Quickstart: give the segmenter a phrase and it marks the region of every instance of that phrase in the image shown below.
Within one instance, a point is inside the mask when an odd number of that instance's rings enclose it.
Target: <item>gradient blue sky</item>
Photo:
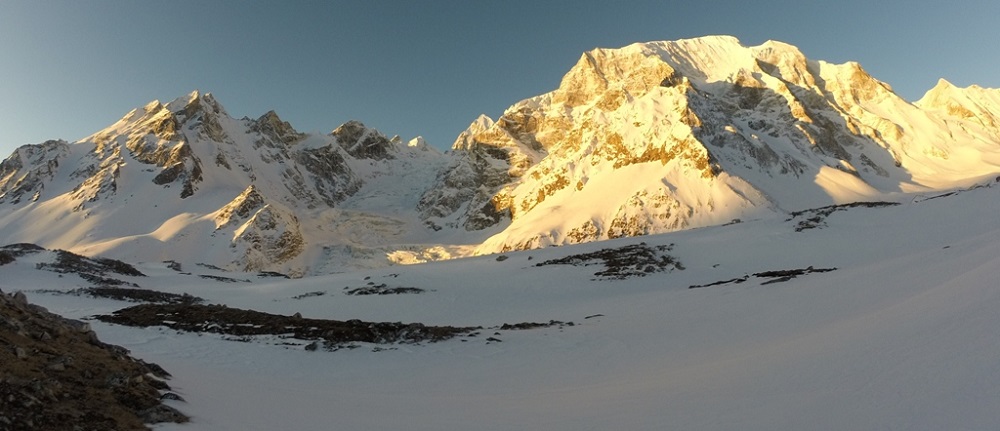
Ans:
[[[257,117],[272,109],[300,131],[329,131],[346,121],[355,118],[390,135],[400,134],[405,140],[421,134],[433,145],[443,149],[482,112],[495,118],[516,101],[552,90],[584,51],[597,47],[619,47],[638,41],[669,40],[715,34],[731,34],[750,46],[773,38],[798,46],[809,58],[834,62],[858,61],[875,77],[891,84],[905,99],[916,100],[942,77],[960,86],[1000,87],[1000,1],[982,0],[952,2],[856,0],[838,1],[553,1],[208,1],[2,0],[0,8],[0,151],[5,156],[18,145],[58,138],[75,141],[109,125],[129,111],[154,99],[168,101],[197,89],[213,93],[233,117]]]

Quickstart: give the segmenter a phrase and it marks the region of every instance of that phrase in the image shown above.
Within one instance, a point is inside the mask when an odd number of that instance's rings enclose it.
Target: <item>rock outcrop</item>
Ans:
[[[146,424],[165,422],[187,422],[187,416],[160,402],[169,389],[164,380],[170,376],[161,367],[134,358],[123,348],[102,343],[87,323],[63,318],[28,302],[23,292],[8,294],[0,292],[0,428],[8,430],[48,430],[113,429],[118,430],[147,429]]]

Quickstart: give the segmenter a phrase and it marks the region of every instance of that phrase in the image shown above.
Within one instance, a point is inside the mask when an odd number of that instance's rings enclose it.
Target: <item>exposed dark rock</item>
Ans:
[[[469,231],[476,231],[488,228],[511,219],[509,204],[498,193],[529,166],[531,160],[504,138],[504,133],[493,133],[487,129],[494,123],[485,119],[486,123],[475,122],[458,139],[454,148],[455,160],[435,180],[435,184],[421,196],[417,209],[432,229],[437,226],[431,218],[449,218],[458,214],[457,220],[448,223],[448,227],[461,227]]]
[[[346,294],[351,295],[356,295],[360,296],[367,295],[379,295],[402,294],[414,294],[425,293],[424,289],[413,287],[406,287],[402,286],[396,287],[389,287],[385,283],[376,285],[372,284],[367,286],[353,289],[347,291]]]
[[[874,202],[857,202],[845,204],[833,205],[793,212],[789,213],[790,217],[785,221],[791,221],[797,218],[801,218],[795,228],[796,233],[804,230],[823,227],[827,226],[824,219],[831,214],[838,211],[842,211],[854,208],[879,208],[899,205],[899,202],[892,202],[876,201]]]
[[[107,298],[121,301],[176,304],[190,304],[203,302],[203,299],[186,293],[182,294],[176,294],[136,288],[126,288],[106,286],[99,287],[79,288],[65,292],[68,294],[80,296],[89,296],[99,298]]]
[[[312,149],[307,149],[294,153],[295,161],[309,172],[313,178],[313,186],[322,201],[328,206],[333,207],[348,197],[360,190],[362,183],[348,166],[344,157],[338,149],[333,146],[326,146]],[[299,196],[297,191],[289,189],[293,195]]]
[[[242,279],[237,279],[228,277],[212,275],[199,275],[200,278],[229,283],[237,283],[239,282],[248,283],[252,282],[250,280]]]
[[[3,250],[11,254],[15,258],[30,254],[46,251],[46,249],[40,246],[34,244],[26,243],[18,243],[7,245],[2,247]]]
[[[313,292],[308,292],[298,295],[292,297],[292,299],[304,299],[310,297],[324,296],[327,292],[323,291],[311,291]]]
[[[763,278],[769,278],[771,279],[761,283],[763,285],[787,281],[799,276],[807,274],[830,272],[835,270],[838,268],[815,268],[812,266],[801,269],[780,270],[768,271],[752,274],[756,277]]]
[[[257,277],[262,278],[277,278],[290,279],[291,277],[285,274],[277,272],[271,271],[261,271],[257,273]]]
[[[548,322],[543,323],[535,322],[525,322],[513,324],[504,323],[497,329],[504,330],[527,330],[552,327],[557,326],[561,328],[565,326],[575,326],[574,322],[566,322],[551,320]]]
[[[12,348],[0,347],[0,429],[16,431],[23,430],[107,430],[146,429],[144,423],[187,422],[187,417],[171,407],[160,404],[160,390],[169,388],[162,379],[170,377],[162,368],[131,357],[126,349],[101,343],[85,323],[66,319],[48,312],[44,308],[28,304],[23,295],[0,294],[0,346],[16,346]]]
[[[534,266],[559,265],[588,266],[598,264],[604,265],[605,269],[593,274],[599,278],[623,280],[630,277],[643,276],[658,272],[666,272],[685,269],[682,264],[666,252],[672,250],[673,244],[669,245],[649,246],[644,242],[612,249],[603,249],[595,252],[573,255],[562,258],[549,260],[537,264]]]
[[[56,258],[54,263],[37,263],[36,268],[63,274],[76,274],[85,280],[95,285],[106,286],[119,286],[126,285],[138,287],[136,284],[107,276],[111,273],[134,277],[145,277],[145,275],[134,267],[122,261],[106,258],[90,258],[63,250],[55,250]],[[30,248],[24,249],[24,245],[14,245],[5,247],[28,252],[35,251]]]
[[[753,277],[768,279],[760,283],[762,285],[788,281],[799,276],[814,273],[822,273],[837,270],[837,268],[816,268],[809,266],[810,267],[800,269],[778,270],[760,272],[752,274]],[[689,289],[726,285],[727,284],[740,284],[749,280],[752,275],[745,275],[745,276],[732,279],[719,281],[711,283],[689,286]]]
[[[749,275],[745,276],[727,280],[718,281],[710,283],[697,285],[693,285],[689,286],[689,289],[717,286],[721,285],[730,284],[741,284],[749,279]]]
[[[378,160],[389,159],[394,157],[390,150],[392,146],[392,141],[376,130],[368,128],[360,122],[356,121],[350,121],[340,126],[331,133],[337,140],[338,144],[354,157],[362,159],[369,159]]]
[[[60,161],[68,153],[69,144],[64,141],[47,141],[41,144],[25,145],[17,149],[6,159],[0,162],[0,203],[8,203],[17,204],[28,198],[32,201],[37,200],[44,189],[45,183],[54,177],[60,165]]]
[[[296,131],[289,123],[280,119],[276,113],[272,110],[250,123],[250,130],[261,134],[275,142],[285,145],[291,145],[302,139],[305,135]]]
[[[413,343],[441,341],[470,331],[475,328],[443,326],[428,326],[418,323],[365,322],[358,320],[339,321],[335,320],[303,318],[265,313],[252,310],[245,310],[218,305],[143,304],[116,311],[111,315],[96,316],[100,321],[137,327],[164,326],[176,330],[195,332],[208,332],[236,336],[249,341],[250,337],[264,335],[290,335],[295,339],[320,341],[329,349],[357,342],[385,344],[390,343]]]
[[[217,229],[222,229],[236,222],[243,222],[261,208],[266,205],[267,202],[254,185],[251,184],[232,201],[221,209],[216,217],[219,222]]]

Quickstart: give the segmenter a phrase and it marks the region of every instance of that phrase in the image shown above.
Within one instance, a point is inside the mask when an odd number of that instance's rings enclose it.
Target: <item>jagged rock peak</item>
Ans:
[[[211,93],[205,93],[195,90],[185,96],[180,97],[172,101],[166,105],[167,109],[175,114],[185,116],[183,117],[192,118],[200,112],[204,112],[219,115],[228,115],[224,109]]]
[[[303,138],[304,134],[297,131],[287,121],[283,121],[272,109],[251,123],[251,129],[271,137],[277,141],[289,145]]]
[[[22,200],[22,196],[31,196],[31,201],[37,201],[41,195],[45,181],[53,179],[61,159],[68,153],[69,145],[66,141],[58,140],[50,140],[40,144],[25,145],[18,148],[9,156],[0,163],[0,203],[10,202],[18,203]]]
[[[474,137],[487,131],[494,126],[495,123],[493,119],[484,114],[480,114],[468,127],[465,131],[461,132],[452,145],[452,150],[471,150],[477,143]]]
[[[236,221],[242,222],[267,203],[264,197],[260,194],[255,185],[251,184],[239,195],[224,207],[220,209],[216,217],[216,228],[220,229],[229,225]]]
[[[343,124],[330,133],[337,139],[338,144],[353,156],[359,158],[380,160],[393,158],[392,154],[390,150],[393,145],[393,140],[391,140],[377,130],[367,127],[359,121],[352,120]]]
[[[934,87],[927,91],[925,94],[916,104],[924,107],[936,107],[945,106],[953,102],[957,99],[964,99],[973,95],[986,96],[992,93],[994,97],[1000,96],[1000,90],[983,88],[977,85],[972,85],[965,88],[961,88],[941,77]]]
[[[412,148],[423,150],[427,150],[431,148],[424,138],[421,136],[417,136],[407,142],[407,147]]]

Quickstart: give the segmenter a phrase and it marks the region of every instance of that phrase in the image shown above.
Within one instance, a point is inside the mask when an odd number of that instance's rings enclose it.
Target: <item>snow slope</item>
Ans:
[[[602,429],[658,430],[662,429],[747,430],[800,429],[994,429],[1000,426],[1000,341],[997,337],[1000,301],[1000,226],[991,215],[1000,211],[1000,185],[994,184],[944,196],[924,194],[895,206],[842,208],[644,237],[509,253],[506,259],[489,256],[288,280],[260,279],[253,274],[219,273],[204,267],[185,267],[187,276],[154,261],[138,265],[149,277],[128,279],[148,288],[197,295],[228,306],[309,317],[485,326],[480,335],[424,345],[365,346],[333,352],[304,352],[303,345],[277,346],[271,341],[239,342],[157,328],[141,329],[91,322],[103,340],[124,345],[136,356],[160,364],[175,376],[171,384],[188,402],[173,404],[192,417],[191,424],[156,429],[256,430],[397,429],[417,430]],[[594,276],[603,266],[535,265],[541,262],[638,243],[643,240],[649,247],[673,244],[669,253],[685,268],[619,280]],[[105,313],[130,304],[37,292],[39,286],[68,290],[82,280],[36,270],[31,260],[1,266],[4,290],[25,289],[33,301],[74,318]],[[371,283],[426,288],[425,294],[350,296],[343,289]],[[575,325],[521,331],[490,329],[503,323],[551,321],[572,321]],[[810,273],[772,284],[755,272],[808,268],[836,270]],[[224,283],[198,278],[197,274],[221,274],[248,282]],[[746,282],[688,288],[747,276]]]

